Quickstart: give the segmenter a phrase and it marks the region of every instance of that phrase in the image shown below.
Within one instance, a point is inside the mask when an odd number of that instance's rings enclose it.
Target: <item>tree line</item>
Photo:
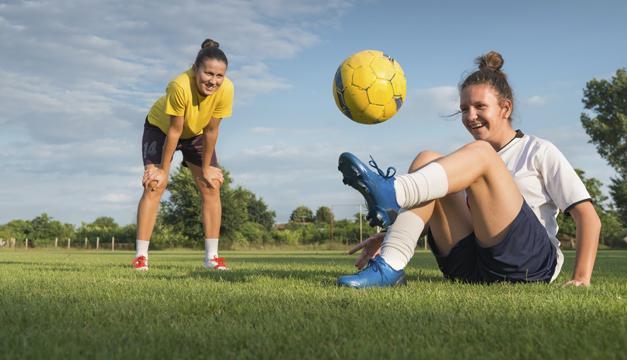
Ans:
[[[56,238],[62,244],[67,244],[66,242],[69,238],[72,243],[77,243],[84,244],[84,239],[87,238],[89,243],[95,245],[98,237],[102,243],[110,242],[113,237],[117,243],[127,243],[134,242],[136,237],[136,225],[134,224],[123,226],[118,225],[112,217],[101,216],[91,223],[83,223],[77,227],[75,225],[55,220],[46,213],[43,213],[31,220],[13,220],[0,226],[0,238],[7,242],[11,237],[15,238],[16,242],[24,243],[27,238],[31,246],[45,247],[54,246]]]

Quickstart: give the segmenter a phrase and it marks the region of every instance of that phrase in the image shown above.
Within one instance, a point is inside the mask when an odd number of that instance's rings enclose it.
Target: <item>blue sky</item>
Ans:
[[[336,158],[346,150],[365,160],[372,154],[381,167],[394,166],[403,174],[416,153],[429,149],[447,154],[472,140],[458,119],[443,119],[459,106],[456,86],[464,73],[473,70],[475,57],[492,50],[500,52],[517,100],[514,127],[556,143],[572,164],[606,184],[615,173],[597,154],[580,124],[582,90],[590,79],[610,79],[618,68],[627,67],[625,1],[472,1],[375,1],[299,0],[143,1],[1,1],[0,6],[0,199],[0,225],[14,219],[31,219],[44,211],[57,220],[78,224],[92,221],[99,216],[113,216],[119,224],[133,223],[141,190],[142,163],[140,142],[145,115],[173,77],[188,69],[205,37],[218,41],[230,60],[227,75],[235,84],[233,116],[222,121],[217,147],[219,161],[237,182],[262,197],[283,223],[300,204],[315,209],[333,205],[337,218],[351,217],[359,206],[338,206],[364,203],[358,193],[342,184]],[[333,76],[339,64],[353,53],[367,49],[383,51],[395,58],[405,70],[408,90],[405,102],[397,116],[382,124],[370,126],[352,123],[336,108],[331,91]]]

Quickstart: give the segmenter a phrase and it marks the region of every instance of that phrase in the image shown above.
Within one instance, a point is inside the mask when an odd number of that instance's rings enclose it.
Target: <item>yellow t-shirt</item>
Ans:
[[[223,83],[214,94],[204,97],[198,93],[195,82],[195,78],[191,69],[172,79],[166,88],[166,94],[155,102],[148,115],[148,122],[159,127],[166,135],[170,124],[170,116],[184,116],[184,126],[180,139],[188,139],[203,133],[203,129],[209,124],[211,117],[222,118],[230,116],[232,107],[234,90],[232,82],[225,77]]]

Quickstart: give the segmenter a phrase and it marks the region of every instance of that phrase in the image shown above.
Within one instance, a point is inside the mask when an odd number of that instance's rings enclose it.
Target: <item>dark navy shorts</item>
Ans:
[[[555,271],[557,260],[557,252],[550,240],[546,230],[525,201],[521,210],[510,227],[504,239],[499,243],[491,247],[481,247],[476,238],[474,232],[454,245],[450,252],[443,256],[437,255],[437,248],[431,231],[428,232],[428,243],[445,278],[471,283],[490,283],[502,281],[511,282],[544,282],[549,283]]]
[[[166,134],[158,127],[149,123],[147,118],[144,125],[144,130],[142,142],[142,153],[144,166],[150,164],[156,165],[161,164],[163,148],[166,138]],[[181,151],[183,155],[183,166],[187,167],[187,162],[197,166],[202,167],[202,149],[203,143],[202,134],[189,139],[179,139],[176,149]],[[217,167],[218,165],[215,150],[210,161],[210,166]]]

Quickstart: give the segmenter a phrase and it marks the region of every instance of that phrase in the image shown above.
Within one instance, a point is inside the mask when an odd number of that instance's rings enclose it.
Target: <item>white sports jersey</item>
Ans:
[[[556,218],[560,209],[567,214],[569,209],[582,202],[592,200],[585,186],[563,154],[550,142],[536,137],[523,134],[519,129],[515,138],[498,152],[508,168],[525,200],[547,231],[550,239],[556,248],[558,257],[556,269],[551,282],[558,276],[565,258],[559,248],[560,244],[556,237],[558,230]]]

